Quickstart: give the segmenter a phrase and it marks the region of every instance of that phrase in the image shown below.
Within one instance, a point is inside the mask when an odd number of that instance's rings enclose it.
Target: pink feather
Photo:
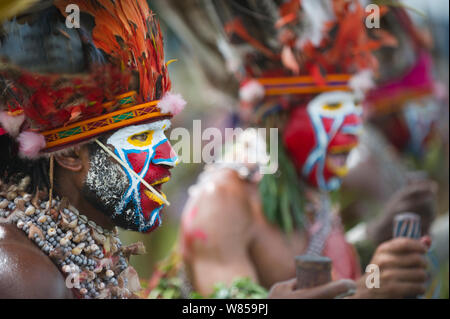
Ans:
[[[185,107],[187,103],[180,94],[174,94],[169,92],[164,95],[163,99],[159,102],[158,107],[161,111],[163,113],[169,113],[175,116],[176,115],[180,113]]]
[[[255,80],[251,80],[241,87],[240,92],[239,91],[241,101],[249,103],[256,103],[263,99],[265,95],[265,89],[259,82]]]
[[[20,131],[20,129],[25,119],[25,117],[23,114],[16,116],[9,115],[7,112],[1,111],[0,112],[0,124],[6,132],[10,135],[14,137],[18,135]]]
[[[19,146],[19,155],[24,158],[33,159],[39,157],[39,152],[46,146],[46,142],[44,136],[33,132],[25,131],[20,134],[17,139]]]

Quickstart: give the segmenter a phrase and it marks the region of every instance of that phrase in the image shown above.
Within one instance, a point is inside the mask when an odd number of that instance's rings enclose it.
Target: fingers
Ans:
[[[400,269],[402,270],[394,269],[390,269],[383,271],[381,279],[381,285],[390,283],[391,282],[413,283],[424,284],[427,279],[427,274],[425,269]]]
[[[292,279],[287,281],[281,282],[274,284],[270,290],[269,294],[269,298],[272,299],[285,299],[294,298],[296,297],[292,297],[292,292],[295,291],[297,283],[297,279]]]
[[[395,201],[395,211],[399,212],[404,211],[411,211],[417,213],[421,213],[422,210],[425,210],[426,214],[428,214],[430,210],[435,202],[435,195],[429,192],[422,192],[416,193],[406,195],[402,197],[397,197]]]
[[[422,202],[425,200],[434,200],[435,196],[437,193],[437,184],[432,181],[427,181],[425,182],[415,183],[407,186],[399,191],[394,195],[395,202],[401,202],[397,203],[405,205],[409,203],[410,205],[413,203]]]
[[[423,192],[427,192],[432,194],[436,194],[438,190],[438,185],[435,181],[429,180],[425,180],[423,181],[416,181],[412,182],[405,188],[404,188],[406,192],[412,195]]]
[[[381,256],[379,256],[372,262],[377,264],[381,269],[398,268],[415,268],[426,269],[427,265],[426,259],[423,254],[416,253],[408,254],[403,256],[399,256],[390,254],[384,254]]]
[[[295,278],[290,280],[289,280],[282,283],[283,284],[287,286],[285,287],[291,291],[295,290],[297,285],[297,279]]]
[[[401,254],[412,253],[416,253],[425,254],[427,251],[427,247],[420,241],[408,238],[403,237],[399,238],[396,238],[382,244],[378,247],[377,252],[378,253]]]
[[[332,282],[328,284],[314,288],[302,290],[299,290],[295,293],[298,299],[332,299],[340,295],[347,294],[349,291],[356,290],[356,286],[355,282],[351,280],[346,279]]]
[[[420,242],[424,245],[429,249],[430,249],[432,242],[432,240],[430,236],[422,236],[424,237],[420,238]]]

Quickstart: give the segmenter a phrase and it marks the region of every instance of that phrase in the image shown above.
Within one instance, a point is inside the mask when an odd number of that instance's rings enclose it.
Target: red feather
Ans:
[[[162,34],[159,26],[145,1],[131,0],[119,0],[115,1],[103,0],[95,0],[91,1],[78,1],[80,10],[93,16],[96,24],[93,33],[93,38],[95,45],[109,55],[114,64],[136,71],[139,75],[140,88],[139,96],[142,101],[148,101],[161,98],[171,87],[169,78],[165,67]],[[61,12],[65,14],[65,7],[75,1],[71,0],[62,0],[57,3]],[[161,76],[163,92],[156,92],[157,82]]]

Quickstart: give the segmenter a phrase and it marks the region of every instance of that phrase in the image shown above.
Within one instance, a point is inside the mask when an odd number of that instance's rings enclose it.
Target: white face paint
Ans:
[[[121,199],[116,205],[113,217],[121,216],[124,212],[129,216],[126,219],[129,224],[126,228],[143,232],[148,232],[158,227],[161,223],[160,212],[164,205],[161,200],[157,199],[153,194],[147,192],[140,179],[129,173],[129,169],[133,171],[141,178],[156,188],[170,179],[170,174],[169,169],[177,164],[178,158],[165,135],[164,131],[170,128],[171,124],[169,120],[163,120],[153,123],[131,126],[119,130],[113,134],[106,142],[115,148],[115,153],[120,159],[127,166],[124,170],[128,178],[128,186]]]
[[[325,118],[341,119],[348,115],[355,114],[362,115],[362,108],[355,103],[356,95],[352,93],[343,91],[334,91],[330,92],[323,93],[314,98],[308,105],[308,111],[312,116],[317,117],[319,116]]]
[[[305,177],[310,175],[315,166],[317,167],[316,176],[318,186],[322,189],[327,190],[337,189],[340,184],[340,177],[335,177],[325,178],[326,162],[329,157],[330,147],[337,145],[330,145],[337,135],[347,134],[348,135],[359,136],[362,130],[361,120],[355,120],[355,118],[361,119],[363,109],[357,102],[357,98],[354,93],[342,91],[333,91],[320,94],[311,101],[306,108],[313,126],[315,137],[317,142],[316,146],[311,152],[303,168],[303,173]],[[340,166],[335,169],[340,175],[344,175],[347,170],[347,166],[340,163]],[[347,156],[339,156],[340,162],[342,162],[342,158]],[[342,147],[346,145],[339,145]]]
[[[157,122],[146,124],[130,126],[124,128],[119,130],[112,135],[107,141],[108,144],[113,145],[116,149],[129,150],[139,149],[146,150],[151,146],[153,146],[157,144],[167,140],[164,131],[170,128],[171,124],[170,120],[163,120]],[[137,134],[146,132],[153,132],[152,140],[147,140],[143,142],[134,141],[129,138]]]

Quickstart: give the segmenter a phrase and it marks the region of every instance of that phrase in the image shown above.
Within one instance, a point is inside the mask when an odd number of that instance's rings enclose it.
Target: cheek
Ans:
[[[145,165],[148,160],[149,155],[147,151],[143,151],[141,152],[128,154],[127,157],[129,163],[134,172],[140,174],[144,168]]]
[[[360,115],[356,114],[351,114],[347,116],[346,117],[344,121],[344,125],[353,126],[362,125],[363,123],[362,117]]]
[[[155,151],[154,162],[159,163],[157,162],[164,163],[166,159],[167,160],[173,159],[177,157],[176,153],[173,149],[171,145],[167,140],[166,142],[158,146]]]
[[[152,217],[151,215],[154,210],[161,206],[162,205],[152,200],[145,195],[145,193],[146,189],[142,188],[141,189],[141,206],[143,214],[145,219],[148,220]]]

